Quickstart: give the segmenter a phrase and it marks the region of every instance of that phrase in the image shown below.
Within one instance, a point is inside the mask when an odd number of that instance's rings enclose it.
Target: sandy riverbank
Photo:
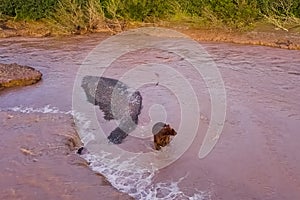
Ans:
[[[240,44],[260,45],[288,49],[300,50],[300,27],[296,26],[288,31],[278,28],[271,24],[265,23],[258,24],[250,30],[246,31],[231,30],[222,28],[194,28],[189,25],[182,25],[169,23],[153,24],[143,24],[139,23],[130,25],[122,31],[125,31],[129,29],[147,26],[155,26],[173,29],[188,35],[189,36],[198,41],[207,41],[228,42]],[[68,36],[68,34],[60,32],[43,22],[35,21],[37,22],[29,22],[24,21],[16,22],[2,20],[0,23],[0,38],[15,37],[38,37],[61,36]],[[95,30],[95,32],[102,32],[108,34],[115,34],[120,32],[122,30],[107,29],[103,29]],[[84,31],[77,32],[74,34],[91,34]]]

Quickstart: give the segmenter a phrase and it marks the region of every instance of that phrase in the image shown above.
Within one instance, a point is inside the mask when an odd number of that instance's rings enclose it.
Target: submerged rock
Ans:
[[[33,84],[41,80],[42,76],[41,72],[31,67],[26,66],[22,66],[15,63],[13,64],[1,64],[0,62],[0,90],[9,87],[20,86],[24,86]]]
[[[115,79],[93,76],[85,76],[82,81],[82,87],[84,90],[88,101],[93,104],[98,106],[103,111],[104,115],[104,119],[109,120],[115,119],[120,121],[119,126],[111,132],[108,138],[111,142],[117,144],[121,143],[124,138],[131,132],[135,129],[138,122],[138,115],[140,114],[142,107],[142,97],[139,91],[136,91],[130,88],[125,84]]]

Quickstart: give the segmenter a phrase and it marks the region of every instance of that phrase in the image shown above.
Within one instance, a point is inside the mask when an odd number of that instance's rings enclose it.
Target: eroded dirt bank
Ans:
[[[169,29],[173,29],[188,35],[189,36],[198,41],[207,41],[228,42],[240,44],[261,45],[289,49],[300,50],[300,32],[299,25],[294,28],[287,31],[280,29],[269,23],[262,22],[250,30],[246,31],[232,30],[228,30],[225,28],[197,28],[189,27],[192,25],[182,25],[179,23],[164,22],[166,23],[151,24],[142,24],[130,25],[122,31],[148,26],[159,27],[165,27]],[[69,35],[66,33],[62,33],[52,30],[48,25],[43,22],[14,22],[1,20],[0,23],[0,38],[15,37],[43,37]],[[115,34],[120,32],[122,30],[104,29],[95,30],[95,33],[100,33]],[[84,31],[82,32],[76,32],[76,34],[88,34]]]
[[[72,199],[76,200],[89,199],[132,199],[126,195],[119,192],[108,183],[105,178],[89,169],[87,163],[77,155],[73,151],[81,145],[80,140],[73,126],[73,121],[71,116],[62,114],[25,114],[14,112],[2,112],[0,114],[0,125],[1,129],[0,134],[1,138],[0,143],[0,150],[2,154],[0,161],[0,199],[4,199],[8,200],[13,199]]]
[[[300,50],[300,34],[295,32],[289,32],[281,30],[276,30],[270,27],[264,30],[259,29],[247,32],[242,33],[238,32],[225,32],[221,30],[182,30],[182,32],[188,35],[192,38],[198,41],[205,41],[224,42],[235,43],[239,44],[252,45],[258,45],[274,47],[286,49]]]

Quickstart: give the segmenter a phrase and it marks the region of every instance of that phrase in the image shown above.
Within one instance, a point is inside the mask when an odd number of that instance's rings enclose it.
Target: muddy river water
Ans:
[[[155,156],[145,158],[142,164],[127,161],[113,153],[109,154],[106,148],[101,152],[101,146],[106,140],[90,142],[89,131],[97,132],[95,127],[85,127],[79,134],[90,146],[94,154],[85,156],[91,163],[92,168],[105,175],[114,187],[138,199],[243,199],[296,200],[300,199],[300,67],[300,51],[288,50],[259,46],[251,46],[223,43],[200,42],[199,45],[214,63],[222,78],[226,95],[226,117],[222,127],[222,133],[217,139],[217,143],[208,155],[200,159],[198,154],[213,115],[210,94],[205,78],[201,77],[189,62],[171,50],[163,50],[171,45],[162,41],[160,48],[145,48],[126,52],[121,56],[111,62],[107,70],[103,72],[104,76],[120,79],[129,73],[137,77],[151,67],[153,69],[144,83],[139,83],[138,88],[143,97],[143,107],[139,120],[139,127],[118,146],[125,151],[135,153],[138,157],[153,151],[151,134],[148,126],[154,121],[165,120],[178,131],[178,138],[188,137],[190,133],[180,127],[195,127],[194,115],[198,117],[195,135],[185,148],[182,154],[167,165],[153,169],[150,166],[162,166],[160,159],[167,159],[182,148],[179,139],[175,140],[161,152],[154,152]],[[34,67],[43,73],[43,80],[35,85],[22,88],[8,89],[0,93],[0,109],[35,112],[68,112],[74,108],[74,86],[80,68],[84,65],[84,61],[99,43],[110,37],[104,34],[89,35],[64,38],[9,38],[0,40],[0,63],[16,63]],[[180,100],[180,94],[189,95],[190,91],[177,82],[182,77],[190,83],[193,92],[199,103],[199,111],[194,106],[190,116],[185,113],[181,109],[192,100]],[[106,135],[115,127],[115,122],[108,122],[101,118],[101,112],[94,106],[98,122]],[[91,116],[86,112],[82,123],[86,126]],[[167,74],[174,69],[180,74]],[[173,88],[179,88],[174,93]],[[144,166],[148,161],[149,166]]]

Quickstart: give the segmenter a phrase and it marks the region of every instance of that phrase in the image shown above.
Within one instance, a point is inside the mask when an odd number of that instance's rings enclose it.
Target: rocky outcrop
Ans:
[[[125,84],[115,79],[93,76],[85,76],[82,81],[82,87],[84,90],[88,101],[93,104],[98,106],[103,111],[104,115],[104,119],[108,120],[112,120],[112,119],[120,121],[119,126],[111,132],[108,138],[111,142],[117,144],[121,143],[124,138],[131,132],[135,129],[138,122],[138,115],[140,114],[142,107],[142,97],[139,91],[136,91],[130,88]]]
[[[33,84],[39,81],[42,77],[42,73],[31,67],[26,66],[22,66],[15,63],[13,64],[1,64],[0,62],[0,90],[5,88],[17,86],[24,86]]]

